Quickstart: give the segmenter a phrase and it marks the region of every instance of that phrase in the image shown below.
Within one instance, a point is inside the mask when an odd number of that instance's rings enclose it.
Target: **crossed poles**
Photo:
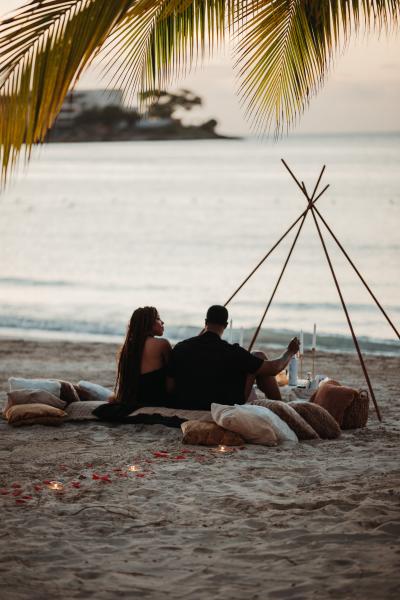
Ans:
[[[343,297],[334,268],[323,237],[316,214],[340,249],[395,333],[400,340],[400,335],[393,323],[340,242],[318,209],[315,204],[328,188],[329,184],[325,186],[316,197],[316,194],[326,166],[323,166],[313,191],[310,197],[303,181],[299,181],[285,161],[281,159],[283,164],[307,200],[307,207],[252,270],[228,299],[225,303],[226,307],[258,269],[296,225],[300,223],[284,264],[275,286],[248,348],[251,351],[258,336],[265,318],[273,300],[306,219],[308,212],[312,215],[334,282],[347,320],[352,337],[364,375],[379,421],[383,421],[381,415],[356,335],[355,334],[348,310]]]

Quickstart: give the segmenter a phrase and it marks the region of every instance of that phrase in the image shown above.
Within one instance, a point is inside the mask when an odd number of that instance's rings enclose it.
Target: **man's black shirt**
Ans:
[[[208,331],[203,334],[183,341],[177,344],[172,351],[169,373],[175,380],[177,405],[183,408],[198,410],[209,410],[212,402],[229,405],[243,404],[245,400],[244,392],[246,377],[249,373],[255,373],[262,364],[263,360],[254,356],[237,344],[231,344],[221,339],[218,334]]]

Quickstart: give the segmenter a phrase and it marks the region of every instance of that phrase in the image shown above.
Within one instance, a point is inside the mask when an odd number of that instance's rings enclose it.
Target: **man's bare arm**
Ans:
[[[291,359],[299,350],[299,342],[298,338],[293,338],[289,344],[287,350],[278,358],[270,360],[265,360],[256,373],[256,375],[266,375],[275,376],[281,371],[286,368]]]

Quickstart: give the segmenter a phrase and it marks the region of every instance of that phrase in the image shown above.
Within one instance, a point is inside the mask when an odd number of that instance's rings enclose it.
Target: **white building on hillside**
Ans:
[[[114,106],[123,107],[123,92],[119,89],[93,89],[91,90],[78,90],[68,93],[65,99],[60,112],[57,118],[57,125],[69,125],[72,120],[84,111],[94,109],[101,109],[110,106]]]

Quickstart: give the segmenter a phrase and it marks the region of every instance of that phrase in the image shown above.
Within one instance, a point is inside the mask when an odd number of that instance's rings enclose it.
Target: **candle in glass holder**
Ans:
[[[55,491],[61,491],[64,489],[64,485],[62,482],[56,481],[51,481],[47,484],[49,489],[51,489]]]
[[[132,472],[136,472],[140,471],[140,467],[136,465],[129,465],[127,468],[128,471]]]

